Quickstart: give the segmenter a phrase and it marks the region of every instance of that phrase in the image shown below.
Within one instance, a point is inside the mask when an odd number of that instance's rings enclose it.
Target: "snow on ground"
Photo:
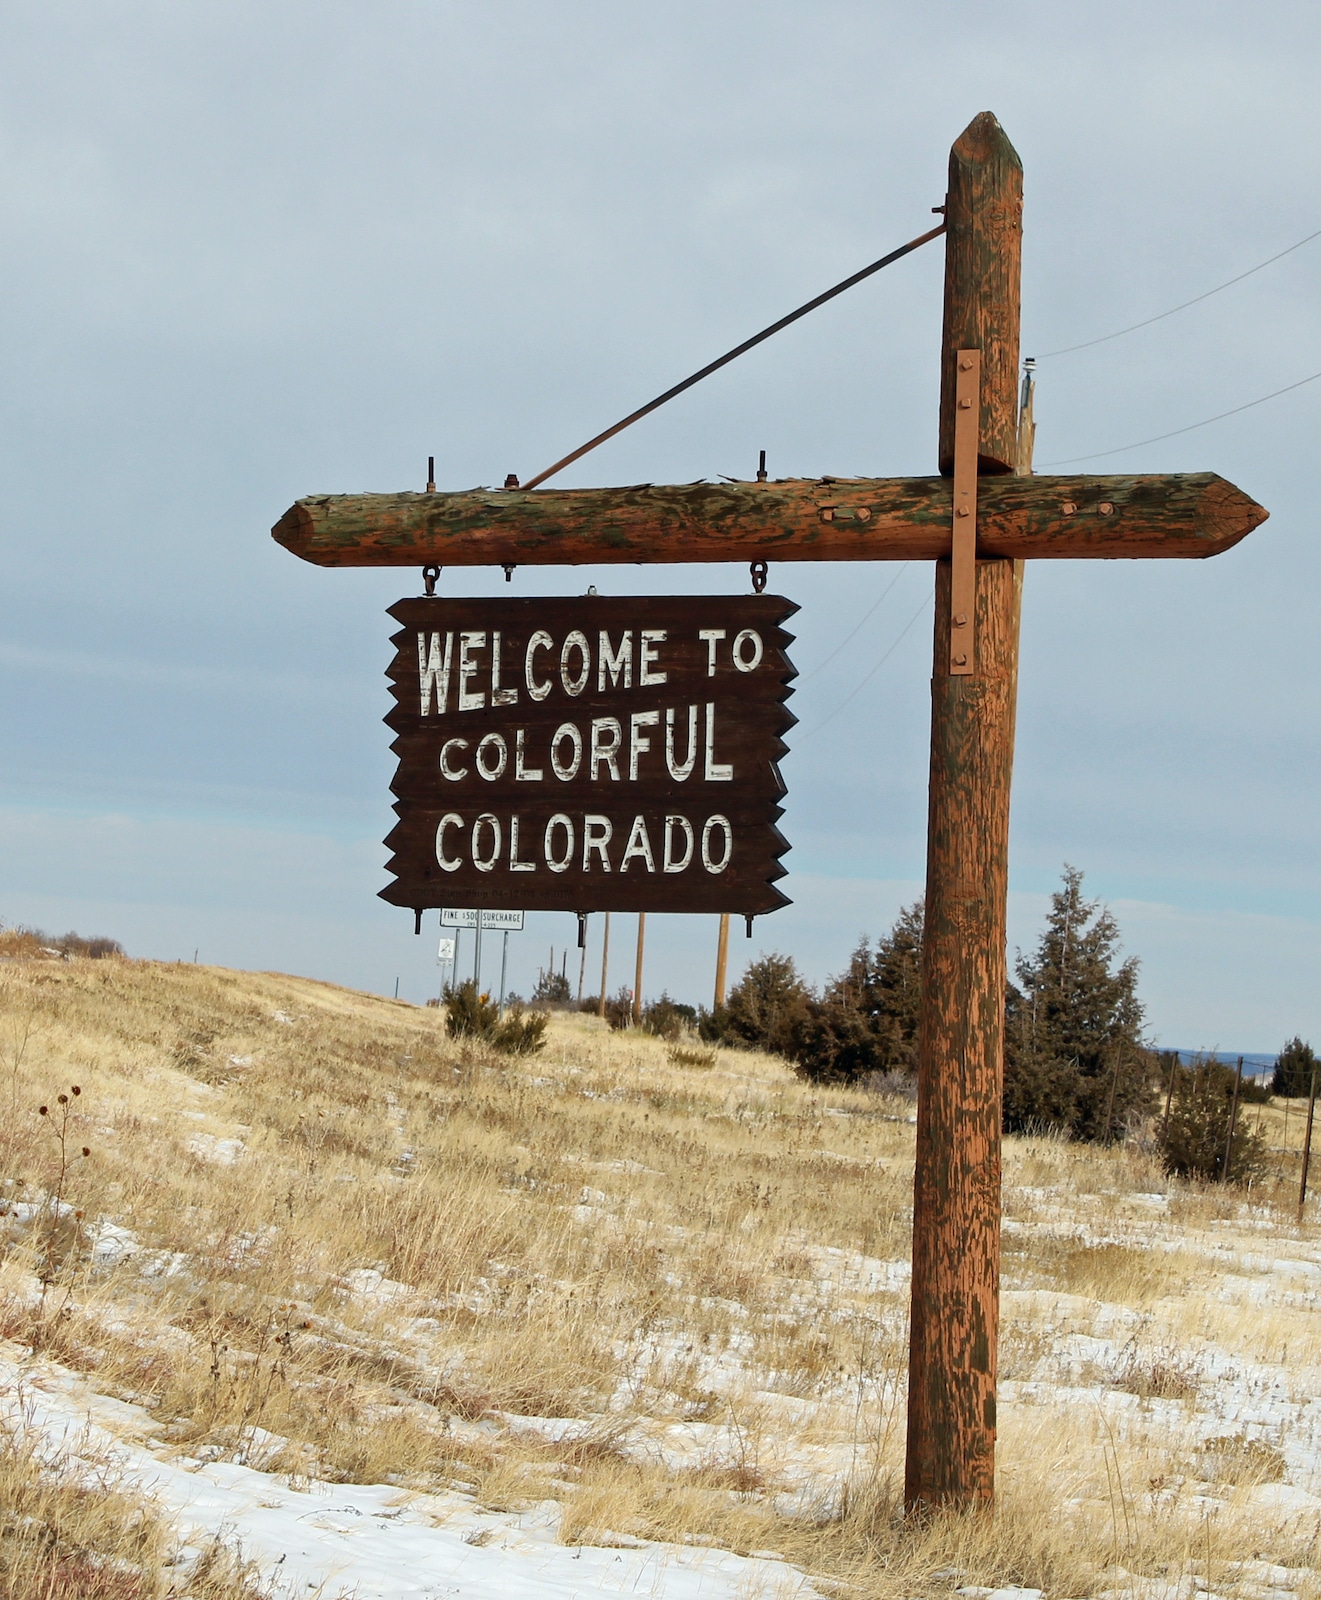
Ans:
[[[38,1432],[47,1444],[71,1459],[96,1463],[114,1459],[123,1478],[149,1494],[187,1542],[221,1536],[257,1563],[279,1600],[434,1600],[455,1596],[467,1600],[567,1600],[596,1595],[664,1596],[666,1600],[822,1600],[801,1572],[776,1559],[739,1556],[718,1550],[652,1543],[599,1529],[596,1545],[559,1544],[560,1507],[549,1500],[520,1513],[487,1512],[461,1493],[419,1494],[384,1485],[347,1485],[269,1474],[252,1466],[190,1458],[162,1446],[156,1425],[143,1409],[95,1394],[72,1373],[54,1363],[25,1361],[17,1346],[0,1351],[0,1413]]]

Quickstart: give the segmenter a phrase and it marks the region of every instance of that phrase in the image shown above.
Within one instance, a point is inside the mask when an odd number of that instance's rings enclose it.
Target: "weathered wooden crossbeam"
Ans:
[[[297,556],[321,566],[440,566],[600,564],[645,562],[935,560],[950,554],[953,485],[948,477],[833,479],[532,491],[505,490],[312,496],[297,501],[272,529],[274,539]],[[984,558],[1198,558],[1217,554],[1236,544],[1267,517],[1267,512],[1231,483],[1212,473],[1122,476],[985,476],[978,481],[978,555]]]

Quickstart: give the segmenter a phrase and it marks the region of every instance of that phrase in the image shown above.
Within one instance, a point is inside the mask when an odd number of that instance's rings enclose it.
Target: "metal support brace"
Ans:
[[[976,510],[980,405],[981,350],[960,350],[956,358],[956,399],[954,448],[953,515],[949,670],[951,675],[972,675],[975,671],[976,562]]]

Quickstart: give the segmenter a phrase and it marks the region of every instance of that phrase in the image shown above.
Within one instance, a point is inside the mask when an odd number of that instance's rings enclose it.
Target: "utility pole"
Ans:
[[[1006,559],[977,560],[961,567],[959,594],[953,594],[953,559],[937,562],[925,933],[923,947],[905,1504],[912,1511],[989,1502],[993,1498],[999,1286],[1002,1094],[1009,802],[1015,722],[1022,562]],[[940,471],[955,476],[955,505],[969,476],[1012,473],[1017,466],[1022,164],[995,117],[984,112],[962,133],[951,152],[945,215],[947,236],[939,453]],[[977,420],[971,463],[955,452],[963,399]],[[975,536],[975,515],[963,524]]]
[[[714,994],[714,1007],[718,1010],[724,1006],[726,997],[727,964],[730,918],[728,912],[720,915]]]
[[[635,980],[632,1011],[633,1024],[640,1027],[642,1018],[642,986],[646,912],[639,912],[638,920]]]
[[[608,964],[610,928],[610,911],[605,911],[604,916],[604,927],[600,992],[598,1002],[598,1017],[604,1019],[606,1011]]]

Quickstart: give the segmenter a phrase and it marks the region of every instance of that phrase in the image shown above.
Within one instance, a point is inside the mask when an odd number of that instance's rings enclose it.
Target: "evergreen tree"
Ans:
[[[807,1019],[812,993],[790,957],[774,953],[750,964],[729,994],[726,1005],[702,1016],[699,1032],[709,1042],[761,1049],[793,1059],[797,1053],[803,1025]]]
[[[817,1080],[849,1081],[874,1072],[917,1073],[917,1037],[920,1014],[920,978],[924,904],[920,900],[902,910],[891,930],[872,947],[867,937],[861,939],[845,972],[828,984],[820,1000],[813,1003],[803,1029],[797,1057],[802,1075]]]
[[[1150,1102],[1150,1056],[1142,1041],[1143,1008],[1137,997],[1138,960],[1119,960],[1120,934],[1111,912],[1082,895],[1083,873],[1066,865],[1036,951],[1016,962],[1018,984],[1009,983],[1006,1010],[1004,1121],[1009,1132],[1047,1126],[1061,1128],[1078,1139],[1108,1141],[1121,1134],[1133,1115],[1146,1111]]]
[[[1281,1051],[1275,1063],[1272,1084],[1272,1092],[1283,1097],[1296,1098],[1308,1096],[1311,1091],[1312,1076],[1318,1065],[1317,1059],[1310,1045],[1296,1036]]]
[[[1176,1066],[1170,1116],[1160,1144],[1166,1171],[1181,1176],[1242,1183],[1261,1172],[1265,1151],[1264,1140],[1250,1128],[1241,1113],[1241,1085],[1239,1117],[1234,1121],[1235,1072],[1224,1064],[1208,1058],[1198,1058],[1190,1067]],[[1227,1145],[1230,1149],[1227,1170],[1225,1158]]]

